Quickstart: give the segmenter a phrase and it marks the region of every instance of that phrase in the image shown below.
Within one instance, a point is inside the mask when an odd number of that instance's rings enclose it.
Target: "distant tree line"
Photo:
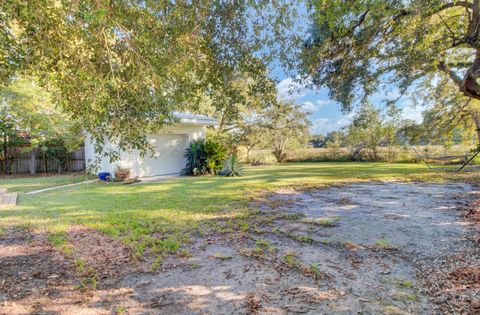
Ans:
[[[376,107],[369,103],[364,103],[356,113],[350,124],[340,130],[331,132],[325,135],[319,134],[310,136],[309,145],[315,148],[349,148],[351,160],[363,160],[365,155],[369,160],[376,161],[380,160],[379,150],[381,148],[387,152],[386,160],[395,161],[397,148],[415,145],[441,145],[447,147],[457,144],[467,144],[473,147],[477,144],[475,125],[471,124],[456,126],[449,124],[445,126],[431,121],[432,110],[424,111],[422,123],[407,119],[402,119],[400,110],[392,106],[385,110]]]

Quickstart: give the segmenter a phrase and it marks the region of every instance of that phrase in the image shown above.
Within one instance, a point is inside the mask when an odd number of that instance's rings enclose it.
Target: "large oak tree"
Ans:
[[[331,97],[341,103],[346,111],[376,92],[383,92],[388,100],[394,102],[399,99],[398,95],[390,97],[385,90],[386,86],[396,86],[400,92],[400,96],[412,90],[419,92],[416,96],[423,97],[421,100],[434,106],[439,104],[454,118],[461,112],[479,123],[476,128],[480,128],[480,112],[478,104],[480,97],[480,0],[347,0],[311,0],[313,22],[310,36],[305,43],[302,55],[302,74],[316,86],[329,88]]]
[[[218,93],[231,94],[232,83],[239,74],[255,78],[267,75],[263,63],[272,54],[280,50],[285,54],[286,38],[282,29],[288,29],[291,21],[288,14],[294,5],[289,1],[215,0],[186,1],[122,0],[13,0],[0,2],[0,77],[3,85],[19,74],[34,75],[53,95],[53,99],[74,119],[82,122],[82,127],[92,135],[100,147],[105,139],[113,141],[122,149],[132,148],[145,150],[147,144],[145,135],[175,121],[174,111],[197,111],[198,103],[205,95],[220,99]],[[269,44],[268,54],[262,48]]]

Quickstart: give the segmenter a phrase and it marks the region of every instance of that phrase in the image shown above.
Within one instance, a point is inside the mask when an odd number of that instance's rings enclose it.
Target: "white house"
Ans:
[[[189,143],[195,140],[205,139],[206,127],[213,126],[217,124],[215,120],[203,115],[198,115],[176,114],[179,122],[171,126],[166,127],[157,134],[151,134],[147,136],[148,141],[154,148],[153,155],[151,151],[142,157],[137,150],[127,151],[121,151],[119,160],[112,163],[105,157],[98,159],[100,163],[98,165],[97,172],[109,172],[113,175],[116,167],[129,168],[132,177],[143,177],[173,174],[179,174],[185,166],[184,154]],[[94,143],[91,138],[87,136],[85,142],[85,158],[87,169],[95,164],[97,157],[94,148]],[[106,144],[104,150],[110,150],[109,144]]]

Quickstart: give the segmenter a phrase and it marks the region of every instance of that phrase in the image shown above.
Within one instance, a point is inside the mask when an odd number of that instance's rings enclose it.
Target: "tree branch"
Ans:
[[[472,63],[470,62],[460,61],[458,62],[449,62],[445,64],[446,67],[451,68],[466,68],[470,67]]]
[[[451,8],[457,7],[461,7],[466,9],[468,12],[468,10],[475,11],[475,6],[474,4],[467,1],[457,1],[455,2],[451,2],[443,5],[437,9],[433,10],[432,11],[427,13],[426,16],[430,16]],[[395,15],[394,15],[392,20],[395,21],[405,16],[407,16],[411,15],[415,13],[415,11],[410,11],[403,9],[402,9]]]
[[[357,22],[349,28],[347,32],[348,36],[354,33],[356,29],[362,25],[366,18],[366,17],[370,11],[371,10],[367,8],[366,11],[362,12]]]
[[[448,24],[446,22],[441,15],[442,14],[438,14],[438,15],[446,27],[449,32],[450,32],[452,40],[453,40],[453,42],[452,46],[456,46],[455,45],[457,39],[456,35],[452,30]]]
[[[432,15],[451,8],[458,7],[462,7],[470,10],[474,10],[475,9],[475,5],[474,4],[467,1],[457,1],[455,2],[451,2],[446,4],[431,12],[430,15]]]
[[[462,92],[464,90],[464,86],[463,81],[458,75],[445,64],[445,62],[441,61],[438,65],[438,69],[443,72],[447,74],[449,77]]]

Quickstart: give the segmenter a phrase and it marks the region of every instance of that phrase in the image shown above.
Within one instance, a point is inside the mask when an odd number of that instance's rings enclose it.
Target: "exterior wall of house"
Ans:
[[[116,167],[129,168],[132,177],[145,177],[158,175],[175,174],[180,173],[185,164],[183,154],[189,143],[195,140],[205,139],[205,126],[197,124],[179,124],[166,128],[157,134],[147,136],[147,139],[156,149],[142,157],[137,150],[127,151],[121,151],[119,160],[115,162],[111,163],[107,157],[97,159],[94,149],[94,144],[90,137],[86,137],[85,146],[85,158],[87,170],[95,173],[104,172],[109,172],[113,175]],[[112,149],[112,144],[106,142],[104,152]]]

